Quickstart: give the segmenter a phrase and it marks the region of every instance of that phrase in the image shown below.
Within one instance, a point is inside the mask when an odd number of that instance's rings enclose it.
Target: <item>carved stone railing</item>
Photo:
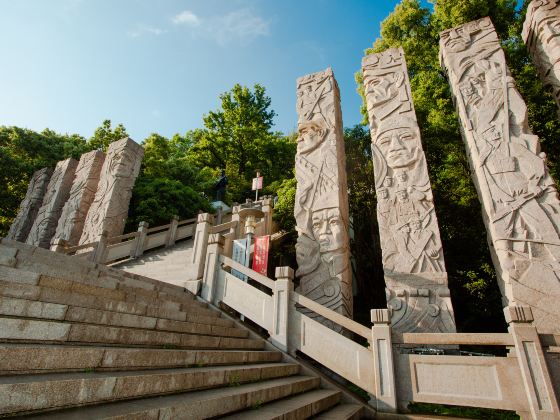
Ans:
[[[560,336],[552,334],[538,335],[534,325],[531,310],[525,307],[506,307],[506,319],[509,324],[508,333],[398,333],[391,330],[389,309],[371,309],[372,327],[364,326],[295,292],[293,286],[293,270],[288,267],[276,267],[276,279],[269,278],[234,261],[224,254],[225,238],[219,234],[209,234],[200,297],[215,305],[224,304],[268,331],[270,343],[292,355],[301,352],[338,375],[367,391],[371,398],[369,402],[378,412],[406,412],[410,401],[509,410],[515,410],[522,418],[543,419],[560,418],[552,371],[560,356],[558,352]],[[503,356],[486,355],[459,351],[461,345],[474,346],[499,346]],[[344,330],[340,332],[313,319],[313,314]],[[250,279],[246,282],[230,272],[232,269]],[[349,338],[348,331],[353,333],[361,344]]]
[[[174,245],[176,241],[188,238],[193,236],[196,219],[194,218],[180,221],[176,217],[168,224],[152,228],[148,228],[148,224],[144,222],[139,223],[138,231],[112,237],[108,237],[105,231],[99,241],[71,247],[65,246],[65,242],[59,239],[54,241],[51,247],[53,251],[88,259],[95,262],[106,264],[121,260],[127,258],[138,258],[146,251],[163,246],[168,247]]]

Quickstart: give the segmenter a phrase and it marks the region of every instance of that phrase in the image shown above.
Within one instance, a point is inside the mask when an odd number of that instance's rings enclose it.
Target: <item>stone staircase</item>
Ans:
[[[161,248],[146,252],[142,256],[135,259],[127,260],[112,265],[113,268],[117,268],[133,274],[137,274],[165,282],[183,287],[188,279],[187,267],[192,258],[193,244],[193,239],[188,239],[177,243],[168,248]]]
[[[365,407],[348,399],[344,392],[333,387],[323,388],[325,381],[215,309],[200,301],[180,287],[16,242],[3,239],[0,245],[0,417],[27,415],[57,419],[124,419],[203,418],[216,417],[269,419],[294,418],[350,419],[363,417]]]

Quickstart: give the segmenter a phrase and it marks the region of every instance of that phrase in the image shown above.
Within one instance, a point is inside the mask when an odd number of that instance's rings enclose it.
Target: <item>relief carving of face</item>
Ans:
[[[320,250],[321,253],[337,251],[345,247],[346,233],[338,208],[328,208],[314,211],[312,217],[312,228],[315,239],[319,242]]]
[[[317,121],[306,121],[298,125],[298,130],[299,134],[297,140],[297,152],[303,154],[309,153],[319,147],[324,142],[327,133],[327,129],[324,124]]]
[[[376,143],[386,160],[389,167],[393,169],[408,167],[412,165],[418,160],[419,154],[422,149],[418,132],[415,128],[409,127],[403,123],[401,127],[392,128],[379,133],[376,139]]]
[[[455,53],[463,51],[470,47],[472,40],[472,35],[474,31],[471,32],[467,26],[461,26],[459,27],[450,29],[442,32],[441,37],[442,38],[444,47],[451,52]]]
[[[395,72],[384,75],[380,75],[366,76],[365,83],[365,92],[368,99],[372,104],[373,106],[377,106],[387,102],[396,97],[399,92],[399,87],[403,80],[403,76],[400,73]]]
[[[388,190],[385,188],[380,188],[378,191],[378,195],[379,199],[387,199],[389,195],[388,194]]]
[[[107,157],[110,161],[109,171],[113,176],[118,177],[126,178],[131,176],[133,172],[135,164],[135,154],[126,151],[124,146]]]

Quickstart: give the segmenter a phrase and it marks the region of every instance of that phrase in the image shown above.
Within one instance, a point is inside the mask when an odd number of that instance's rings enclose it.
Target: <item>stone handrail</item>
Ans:
[[[141,222],[139,226],[138,231],[112,237],[102,236],[100,240],[95,242],[69,247],[65,246],[64,241],[58,240],[54,241],[51,250],[69,255],[75,255],[79,257],[91,259],[99,263],[108,264],[126,258],[136,258],[142,255],[144,251],[162,246],[167,247],[173,245],[175,241],[187,238],[193,236],[195,219],[187,219],[180,221],[175,217],[171,223],[149,229],[147,223]],[[90,247],[92,251],[85,253],[77,253],[77,252]]]
[[[434,345],[462,345],[507,346],[513,346],[514,344],[512,337],[509,333],[404,333],[402,334],[393,334],[393,342],[401,344]]]
[[[306,297],[295,292],[291,293],[294,302],[311,310],[321,316],[348,330],[353,332],[365,338],[369,341],[371,340],[371,329],[364,326],[336,312],[331,310],[324,306]]]
[[[231,229],[237,227],[238,223],[238,221],[234,220],[236,221],[232,221],[218,225],[214,226],[210,229],[210,234],[215,234],[223,232]]]
[[[228,257],[224,256],[220,256],[220,260],[223,268],[228,267],[232,268],[251,279],[256,281],[270,289],[274,289],[274,280],[271,279],[259,273],[244,266]]]

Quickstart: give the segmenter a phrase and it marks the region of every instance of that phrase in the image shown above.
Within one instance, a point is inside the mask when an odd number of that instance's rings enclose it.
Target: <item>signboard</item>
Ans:
[[[252,269],[266,276],[267,274],[268,257],[270,242],[270,235],[255,237],[253,264]]]
[[[247,254],[247,239],[239,239],[233,241],[232,254],[232,260],[237,262],[244,266],[248,267]],[[231,274],[238,278],[244,280],[242,281],[247,281],[247,276],[243,274],[236,270],[232,269]]]
[[[261,176],[259,177],[253,178],[252,183],[252,189],[253,191],[262,189],[263,183],[263,177]]]

